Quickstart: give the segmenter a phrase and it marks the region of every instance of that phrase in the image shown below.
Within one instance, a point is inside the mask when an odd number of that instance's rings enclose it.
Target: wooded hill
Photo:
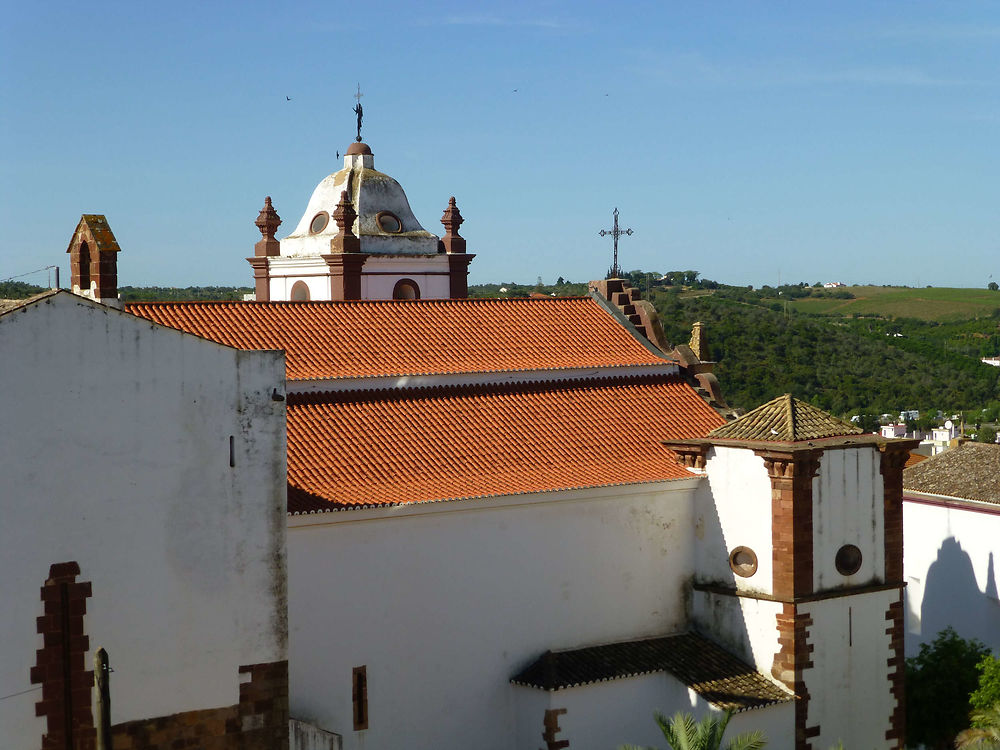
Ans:
[[[995,344],[1000,348],[1000,313],[991,318],[945,324],[908,320],[822,318],[809,316],[712,295],[690,296],[680,293],[659,291],[652,295],[669,341],[686,344],[694,321],[703,321],[723,393],[732,406],[748,409],[788,392],[832,413],[843,416],[864,413],[897,413],[903,409],[917,409],[924,412],[994,409],[1000,406],[1000,368],[984,365],[979,359],[980,351]]]

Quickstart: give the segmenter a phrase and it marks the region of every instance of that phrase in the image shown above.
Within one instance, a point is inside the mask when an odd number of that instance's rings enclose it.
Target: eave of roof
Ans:
[[[4,315],[29,305],[34,304],[47,298],[59,293],[64,290],[50,289],[27,298],[21,299],[0,299],[0,315]]]
[[[609,644],[562,651],[548,651],[510,680],[513,684],[550,691],[565,689],[659,672],[668,672],[712,704],[724,710],[746,711],[793,700],[795,696],[784,688],[771,681],[748,664],[708,639],[695,633],[676,635]]]

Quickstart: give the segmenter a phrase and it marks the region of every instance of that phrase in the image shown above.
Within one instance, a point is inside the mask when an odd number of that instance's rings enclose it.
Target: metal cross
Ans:
[[[363,95],[360,88],[360,83],[358,83],[357,92],[354,97],[358,101],[353,111],[357,114],[357,133],[356,142],[362,142],[361,132],[363,113],[363,108],[360,101]]]
[[[618,240],[623,235],[631,236],[634,231],[630,228],[623,230],[619,228],[619,212],[616,206],[613,213],[614,219],[614,225],[612,230],[600,230],[599,235],[603,237],[610,234],[613,238],[614,251],[613,264],[610,270],[610,278],[618,278],[622,275],[618,263]]]

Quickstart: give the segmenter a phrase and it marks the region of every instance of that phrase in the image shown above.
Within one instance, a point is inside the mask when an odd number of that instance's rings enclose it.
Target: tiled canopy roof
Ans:
[[[306,513],[356,507],[514,494],[691,477],[659,441],[702,436],[723,421],[688,385],[676,379],[650,378],[631,382],[581,382],[468,389],[327,394],[290,398],[288,409],[288,456],[289,512]]]
[[[792,700],[794,696],[762,675],[749,665],[708,639],[692,633],[555,652],[547,652],[510,681],[517,684],[551,691],[663,671],[669,672],[706,700],[720,708],[740,711]]]
[[[807,403],[786,394],[777,398],[718,428],[709,433],[709,438],[718,439],[775,442],[793,442],[863,434],[859,427],[840,420]]]
[[[903,474],[903,490],[1000,504],[1000,445],[968,442],[943,452],[915,465],[905,468]]]
[[[503,299],[337,302],[283,302],[267,303],[213,302],[133,303],[124,307],[130,313],[238,348],[285,350],[288,379],[302,379],[612,367],[665,364],[665,358],[652,353],[591,298],[552,298],[543,300]]]

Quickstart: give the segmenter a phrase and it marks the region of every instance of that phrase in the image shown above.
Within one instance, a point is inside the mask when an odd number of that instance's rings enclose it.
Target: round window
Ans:
[[[848,544],[842,546],[838,551],[835,558],[835,565],[838,571],[845,576],[849,576],[857,573],[861,566],[862,562],[862,554],[860,549],[856,545]]]
[[[327,227],[329,220],[329,213],[322,211],[315,215],[310,225],[310,233],[315,234],[322,232]]]
[[[383,211],[376,215],[376,221],[380,229],[385,232],[394,234],[402,232],[402,224],[399,218],[391,212]]]
[[[757,557],[753,550],[745,546],[739,546],[730,552],[729,563],[731,568],[735,574],[744,577],[751,577],[756,573],[758,565]]]

